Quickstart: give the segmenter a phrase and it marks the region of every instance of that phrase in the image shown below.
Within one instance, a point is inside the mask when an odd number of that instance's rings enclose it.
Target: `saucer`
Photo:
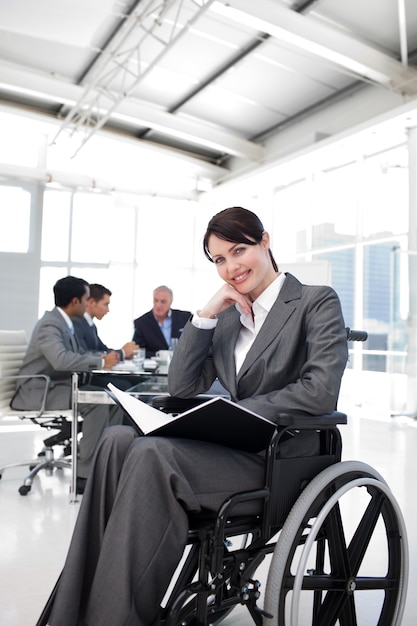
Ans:
[[[136,366],[135,365],[132,361],[123,361],[118,363],[111,368],[114,372],[119,370],[124,371],[130,370],[134,371],[136,370]]]
[[[150,372],[154,372],[158,367],[159,363],[155,360],[157,359],[145,359],[143,366],[144,371]]]

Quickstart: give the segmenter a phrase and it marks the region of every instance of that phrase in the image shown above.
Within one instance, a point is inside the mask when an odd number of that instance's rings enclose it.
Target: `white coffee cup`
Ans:
[[[169,361],[171,352],[170,350],[160,350],[156,352],[156,357],[161,363],[165,363]]]

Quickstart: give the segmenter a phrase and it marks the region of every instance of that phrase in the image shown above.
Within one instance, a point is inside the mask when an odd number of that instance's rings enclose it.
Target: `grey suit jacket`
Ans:
[[[101,356],[88,352],[81,352],[76,339],[71,333],[63,317],[56,307],[51,311],[46,311],[42,317],[35,326],[19,374],[25,375],[36,374],[44,374],[52,378],[47,398],[46,409],[60,409],[71,408],[71,371],[87,371],[100,368],[102,364]],[[11,404],[14,409],[33,410],[40,407],[44,387],[44,383],[42,379],[33,378],[20,381]]]
[[[168,388],[171,395],[182,397],[192,397],[207,390],[217,376],[222,384],[230,393],[231,399],[264,416],[273,419],[280,412],[296,410],[316,414],[320,414],[333,411],[336,406],[342,376],[347,360],[347,341],[345,325],[338,296],[331,287],[302,285],[292,274],[287,274],[280,293],[247,355],[240,371],[236,374],[234,351],[238,335],[241,328],[239,312],[233,306],[219,314],[217,325],[214,330],[197,329],[189,322],[176,349],[169,369]]]
[[[119,354],[121,360],[125,359],[124,358],[123,350],[110,348],[102,341],[98,335],[96,325],[91,326],[85,317],[78,317],[73,320],[73,322],[75,333],[80,349],[83,351],[102,352],[100,353],[109,352],[113,350]]]

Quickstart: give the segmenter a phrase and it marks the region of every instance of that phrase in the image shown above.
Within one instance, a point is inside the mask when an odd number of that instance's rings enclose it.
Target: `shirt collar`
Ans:
[[[252,304],[252,309],[255,316],[260,313],[264,312],[269,313],[279,294],[286,277],[285,273],[280,273],[274,280],[259,296]],[[242,311],[237,303],[236,307],[239,312],[242,316]]]
[[[286,277],[284,273],[280,273],[275,279],[260,295],[253,303],[252,307],[255,315],[259,311],[264,310],[269,313],[279,294]]]
[[[56,307],[57,309],[64,319],[70,330],[72,331],[73,327],[73,323],[71,319],[67,313],[61,308],[60,307]]]
[[[84,314],[84,318],[85,318],[89,325],[89,326],[93,326],[94,324],[93,318],[92,318],[88,312],[85,312]]]

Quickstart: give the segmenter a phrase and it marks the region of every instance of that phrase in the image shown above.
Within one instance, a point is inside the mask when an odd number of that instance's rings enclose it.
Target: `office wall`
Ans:
[[[29,336],[34,325],[38,318],[40,267],[40,250],[42,206],[42,186],[35,184],[23,184],[24,189],[30,192],[31,205],[28,249],[26,253],[0,252],[0,292],[1,296],[0,317],[0,328],[14,330],[24,329]],[[15,210],[13,206],[2,207],[1,218],[4,229],[6,221]]]

